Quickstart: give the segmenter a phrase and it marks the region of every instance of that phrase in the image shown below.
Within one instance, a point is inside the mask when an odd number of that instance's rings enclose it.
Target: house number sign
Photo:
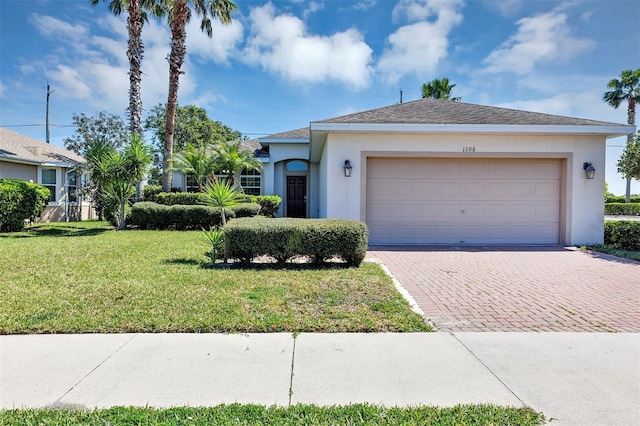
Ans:
[[[476,147],[474,146],[466,146],[462,148],[462,152],[476,152]]]

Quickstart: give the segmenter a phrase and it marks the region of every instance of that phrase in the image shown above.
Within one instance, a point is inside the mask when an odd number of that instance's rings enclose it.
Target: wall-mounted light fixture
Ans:
[[[353,168],[350,162],[350,160],[345,160],[343,168],[345,177],[351,177]]]
[[[587,180],[588,179],[594,179],[595,172],[595,168],[593,167],[591,162],[584,162],[583,164],[583,168],[585,172]]]

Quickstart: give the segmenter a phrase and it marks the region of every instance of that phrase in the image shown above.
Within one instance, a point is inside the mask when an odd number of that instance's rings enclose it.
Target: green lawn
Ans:
[[[418,314],[413,313],[379,266],[364,262],[360,268],[331,267],[316,268],[291,264],[286,268],[266,267],[249,269],[209,267],[205,246],[198,242],[200,232],[158,231],[115,231],[100,221],[41,225],[20,233],[0,234],[0,334],[51,333],[194,332],[318,332],[428,331],[429,327]]]
[[[615,249],[607,246],[589,246],[588,249],[591,250],[613,255],[624,258],[640,261],[640,251],[632,251]]]
[[[150,408],[129,408],[117,407],[105,410],[76,411],[68,410],[12,410],[0,411],[0,425],[65,425],[74,424],[97,425],[243,425],[414,425],[418,426],[439,425],[490,425],[494,426],[507,425],[530,426],[543,424],[545,419],[543,415],[527,408],[512,408],[487,405],[468,405],[449,408],[426,407],[390,408],[364,404],[357,404],[346,406],[320,407],[311,405],[299,405],[283,408],[233,404],[207,408],[190,408],[180,407],[162,410]]]

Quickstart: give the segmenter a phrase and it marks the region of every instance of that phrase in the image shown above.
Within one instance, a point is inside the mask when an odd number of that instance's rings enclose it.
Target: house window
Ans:
[[[56,169],[43,168],[41,171],[41,184],[45,187],[50,190],[50,197],[49,202],[56,202],[57,185],[56,176]]]
[[[308,167],[306,162],[299,160],[295,160],[293,161],[289,161],[286,165],[286,170],[289,171],[307,171]]]
[[[261,175],[260,171],[255,170],[251,170],[243,169],[240,178],[240,184],[246,194],[251,195],[260,195],[261,191]]]
[[[78,175],[75,170],[73,170],[66,173],[66,182],[67,198],[68,202],[74,203],[78,203],[77,191],[77,187]]]
[[[189,192],[199,192],[200,188],[196,181],[195,176],[193,175],[187,175],[186,178],[186,191]]]

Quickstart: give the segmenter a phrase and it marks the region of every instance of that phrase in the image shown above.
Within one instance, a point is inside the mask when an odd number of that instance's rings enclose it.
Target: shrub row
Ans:
[[[640,203],[606,203],[605,206],[605,215],[640,215]]]
[[[143,200],[166,205],[194,205],[203,204],[203,193],[172,192],[166,193],[162,192],[161,187],[148,185],[143,190]],[[264,195],[260,196],[244,195],[242,199],[243,203],[256,203],[260,206],[259,215],[267,217],[274,217],[278,210],[281,203],[281,197],[274,195]]]
[[[270,256],[283,263],[287,260],[297,256],[307,256],[314,262],[318,263],[336,257],[344,261],[351,266],[358,266],[364,258],[367,250],[367,226],[360,221],[331,219],[246,218],[230,221],[224,229],[225,241],[229,257],[247,263],[257,256]]]
[[[616,249],[634,251],[640,251],[640,222],[632,221],[606,221],[604,229],[604,244]]]
[[[608,196],[605,196],[605,203],[625,203],[625,196],[606,195]],[[630,202],[633,203],[640,203],[640,195],[634,195],[630,197]]]
[[[206,229],[210,227],[216,227],[222,224],[221,209],[202,205],[196,205],[192,206],[184,205],[175,205],[169,206],[151,202],[138,202],[133,205],[131,211],[131,217],[129,223],[132,225],[138,226],[142,229],[164,229],[183,230]],[[235,217],[235,212],[231,210],[225,210],[225,217],[230,218]]]
[[[21,231],[25,226],[25,221],[32,221],[38,218],[43,212],[50,198],[50,191],[44,186],[25,181],[10,179],[0,179],[0,232],[14,232]]]

